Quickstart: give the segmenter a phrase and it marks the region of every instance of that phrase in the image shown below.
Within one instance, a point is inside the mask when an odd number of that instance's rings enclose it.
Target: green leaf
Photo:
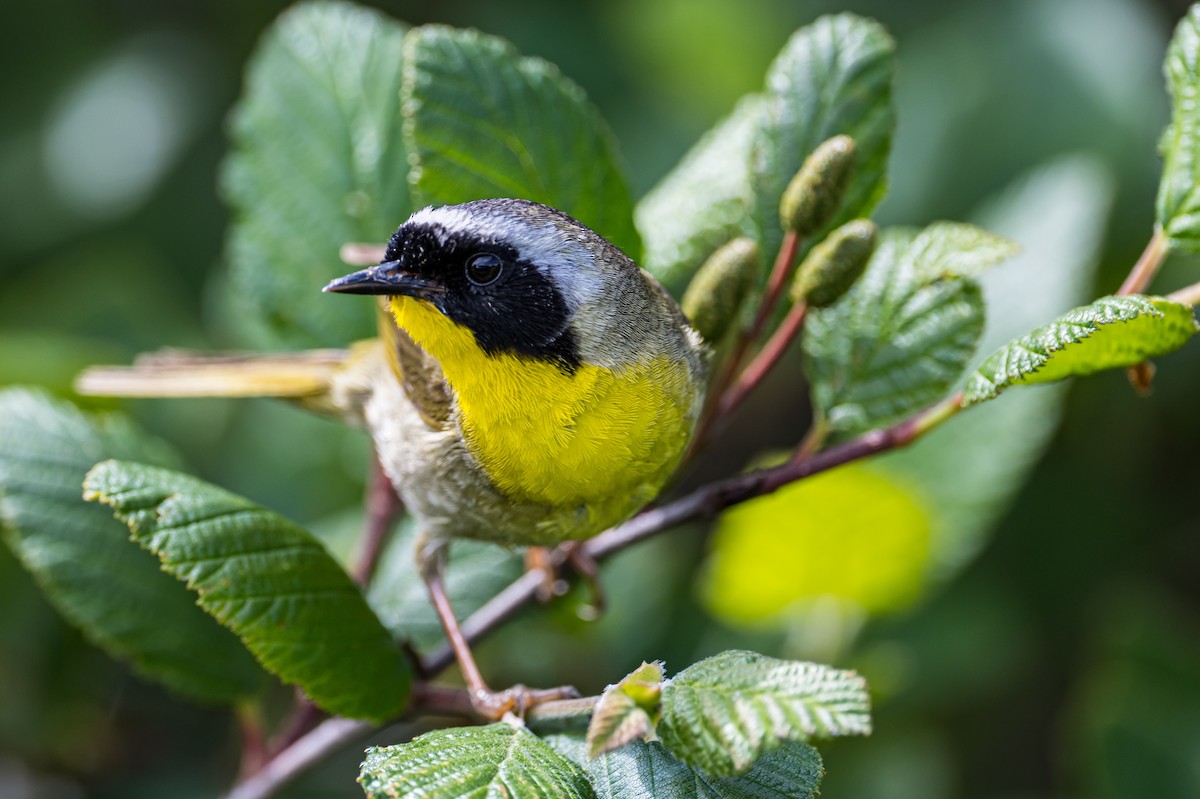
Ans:
[[[634,741],[621,748],[589,759],[586,744],[581,736],[565,733],[546,736],[546,743],[587,769],[598,799],[762,799],[812,799],[817,796],[819,784],[824,772],[820,756],[816,749],[805,743],[787,741],[761,756],[750,770],[741,776],[715,777],[690,767],[671,755],[659,742]]]
[[[414,561],[416,538],[415,524],[406,516],[384,552],[367,593],[368,602],[394,636],[406,639],[419,648],[430,647],[443,640],[444,635]],[[451,544],[449,565],[446,570],[446,589],[456,613],[461,618],[465,619],[523,573],[523,558],[511,550],[488,542],[461,540]]]
[[[1109,369],[1134,365],[1146,359],[1170,353],[1180,348],[1200,329],[1191,307],[1163,298],[1135,295],[1104,297],[1087,306],[1074,309],[1049,324],[1011,342],[988,357],[971,376],[964,389],[966,406],[991,399],[1011,386],[1046,383]]]
[[[1035,391],[1012,392],[1005,401],[978,406],[930,432],[909,447],[880,456],[872,465],[917,490],[930,514],[932,525],[929,573],[943,581],[957,572],[985,542],[987,533],[1006,510],[1057,429],[1066,386],[1057,383]],[[1093,161],[1076,157],[1061,158],[1019,178],[978,216],[980,223],[1020,243],[1021,251],[1012,261],[979,277],[989,313],[980,351],[987,353],[1090,296],[1113,189],[1109,175]]]
[[[979,287],[972,279],[959,276],[959,269],[974,273],[984,263],[1011,251],[994,237],[963,225],[935,224],[918,233],[908,229],[885,230],[863,277],[832,307],[811,311],[803,339],[815,410],[834,435],[849,436],[892,423],[942,398],[959,377],[973,353],[984,326],[984,309]]]
[[[404,137],[411,156],[410,184],[415,204],[452,204],[484,198],[509,197],[528,199],[556,207],[582,222],[633,257],[641,250],[632,219],[632,203],[627,185],[619,167],[614,138],[581,89],[543,59],[523,58],[506,41],[474,31],[426,25],[411,32],[406,39],[403,96],[405,117]]]
[[[393,799],[418,796],[424,799],[481,799],[495,797],[507,799],[594,799],[595,795],[583,770],[525,728],[498,723],[480,727],[443,729],[424,734],[406,744],[368,749],[359,778],[366,796],[372,799]]]
[[[855,168],[839,211],[825,228],[827,232],[854,218],[867,218],[886,190],[886,167],[896,120],[891,98],[891,81],[894,68],[894,42],[879,23],[849,14],[823,17],[795,33],[770,67],[767,77],[767,117],[753,158],[753,219],[764,260],[771,261],[782,240],[779,206],[782,194],[806,157],[821,143],[837,134],[848,134],[856,143]],[[821,233],[810,240],[814,243],[824,237]]]
[[[663,679],[662,663],[645,663],[618,683],[607,688],[594,709],[587,733],[588,755],[594,757],[603,752],[618,748],[636,739],[645,737],[653,731],[660,708],[661,686]]]
[[[870,734],[869,700],[865,680],[855,673],[815,664],[780,660],[745,651],[727,651],[692,665],[665,684],[662,691],[662,717],[657,730],[664,745],[679,759],[714,776],[729,776],[747,771],[760,755],[785,740],[803,740],[813,736],[826,737]]]
[[[1014,242],[971,224],[944,221],[931,223],[915,240],[908,256],[916,266],[925,280],[958,277],[974,277],[982,273],[986,268],[1011,258],[1020,250]]]
[[[635,221],[644,243],[641,265],[661,282],[674,297],[681,297],[697,270],[722,245],[746,232],[752,197],[750,178],[751,153],[754,140],[765,119],[767,101],[763,95],[750,95],[743,98],[729,115],[701,138],[684,157],[638,204],[635,210]]]
[[[1200,252],[1200,7],[1193,5],[1187,14],[1178,24],[1168,50],[1164,68],[1172,100],[1172,117],[1162,139],[1161,148],[1164,158],[1164,167],[1158,193],[1156,209],[1156,224],[1165,234],[1171,245],[1193,252]]]
[[[409,661],[367,605],[359,589],[314,537],[284,518],[196,478],[152,466],[108,460],[91,469],[85,482],[85,498],[108,504],[133,533],[134,540],[159,557],[165,570],[184,582],[199,595],[199,605],[236,633],[265,667],[286,682],[299,685],[315,703],[333,714],[380,721],[393,717],[405,708],[411,681]]]
[[[729,509],[718,520],[703,583],[705,604],[725,623],[754,626],[788,621],[801,602],[834,596],[868,612],[886,611],[909,604],[921,594],[930,553],[931,523],[929,508],[908,484],[869,465],[852,464],[788,485],[775,492]]]
[[[283,14],[270,28],[249,61],[245,90],[231,118],[231,152],[224,165],[220,190],[234,217],[227,246],[231,272],[226,300],[236,305],[229,317],[244,322],[258,338],[276,345],[309,346],[337,345],[373,334],[375,321],[372,309],[361,303],[335,301],[320,292],[325,282],[349,270],[338,258],[339,247],[346,242],[384,242],[413,209],[408,190],[408,157],[402,142],[400,92],[405,27],[375,11],[345,2],[301,3]]]
[[[96,461],[115,456],[165,460],[161,448],[116,418],[88,418],[71,405],[25,389],[11,388],[0,392],[0,534],[62,615],[112,656],[129,661],[142,676],[157,680],[182,693],[204,700],[228,702],[254,693],[263,683],[263,673],[238,640],[195,606],[194,597],[161,569],[155,559],[129,543],[128,530],[102,509],[87,504],[80,495],[84,475]]]

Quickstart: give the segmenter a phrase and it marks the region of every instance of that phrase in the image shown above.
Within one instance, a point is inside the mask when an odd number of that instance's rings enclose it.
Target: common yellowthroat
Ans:
[[[215,361],[166,357],[123,370],[99,369],[82,374],[78,387],[85,393],[139,396],[258,395],[286,396],[368,427],[381,465],[422,532],[417,561],[480,713],[491,716],[562,693],[517,690],[493,694],[481,678],[446,597],[442,579],[449,540],[460,537],[523,545],[548,545],[588,537],[627,518],[656,496],[683,456],[703,405],[707,371],[704,343],[666,291],[615,246],[567,214],[523,199],[492,199],[417,211],[390,237],[383,262],[330,282],[325,292],[379,295],[381,337],[351,350]]]

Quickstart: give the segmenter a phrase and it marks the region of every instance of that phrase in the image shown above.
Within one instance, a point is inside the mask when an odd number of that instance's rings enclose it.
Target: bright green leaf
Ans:
[[[618,164],[615,142],[605,123],[577,85],[562,76],[554,66],[537,58],[522,58],[506,41],[471,30],[458,30],[441,26],[427,26],[413,30],[406,39],[403,96],[405,117],[404,136],[411,155],[410,185],[416,205],[441,205],[495,197],[525,198],[559,208],[588,226],[633,257],[640,253],[640,242],[632,220],[632,199]]]
[[[958,378],[974,352],[985,322],[981,292],[973,279],[957,276],[957,267],[975,271],[981,262],[1001,252],[988,234],[962,235],[967,226],[936,224],[919,233],[905,228],[885,231],[865,272],[848,293],[832,307],[811,311],[803,339],[813,403],[819,417],[837,436],[848,436],[894,422],[942,398]],[[968,246],[980,246],[980,252],[956,251],[957,244]]]
[[[81,496],[83,477],[96,461],[115,456],[164,460],[161,447],[114,418],[88,418],[68,404],[23,389],[13,388],[0,392],[0,534],[37,580],[51,603],[94,642],[115,657],[129,660],[139,673],[188,695],[211,701],[231,701],[255,692],[262,684],[263,673],[238,640],[195,606],[194,597],[162,570],[156,560],[128,541],[128,530],[103,509],[87,504]]]
[[[849,14],[823,17],[795,33],[770,67],[767,77],[767,119],[756,147],[753,165],[754,222],[764,260],[771,261],[782,240],[779,205],[784,190],[807,156],[821,143],[837,134],[848,134],[856,143],[855,169],[839,211],[826,227],[828,232],[851,219],[868,216],[885,192],[887,161],[896,120],[891,98],[891,81],[894,68],[894,42],[879,23]]]
[[[319,706],[339,715],[382,721],[397,715],[406,706],[411,680],[409,660],[368,607],[358,588],[315,538],[286,519],[192,476],[140,464],[106,460],[90,471],[85,482],[85,497],[108,505],[131,530],[136,541],[159,557],[165,569],[197,592],[199,605],[236,633],[262,664],[285,681],[299,686]]]
[[[646,663],[616,684],[608,687],[603,693],[592,714],[587,733],[588,754],[593,757],[603,752],[618,748],[636,739],[643,738],[653,731],[659,711],[663,671],[661,663]]]
[[[933,524],[929,572],[942,580],[957,572],[981,546],[995,521],[1007,508],[1056,430],[1064,396],[1061,383],[1032,391],[1012,392],[1005,401],[978,406],[925,435],[911,446],[879,457],[872,465],[921,490]],[[1093,161],[1069,156],[1019,178],[978,216],[980,223],[1018,242],[1022,251],[1010,261],[979,276],[989,312],[980,352],[989,352],[1089,296],[1112,195],[1112,180]]]
[[[1011,342],[988,357],[970,377],[964,391],[967,405],[992,399],[1012,385],[1046,383],[1109,369],[1134,365],[1148,358],[1164,355],[1180,348],[1199,330],[1191,307],[1162,298],[1135,295],[1104,297],[1087,306],[1074,309],[1049,324]]]
[[[665,747],[682,761],[717,777],[745,773],[763,753],[785,740],[870,734],[869,699],[864,678],[852,672],[815,664],[780,660],[745,651],[727,651],[690,666],[662,686],[662,718],[657,731]]]
[[[1194,252],[1200,251],[1200,6],[1193,5],[1186,16],[1179,22],[1167,53],[1164,69],[1172,99],[1172,118],[1160,144],[1165,161],[1157,199],[1156,224],[1165,234],[1172,245]]]
[[[750,174],[752,144],[765,119],[766,101],[763,95],[751,95],[742,99],[731,113],[698,141],[671,172],[637,203],[635,221],[644,243],[641,265],[661,282],[674,297],[681,297],[693,276],[706,259],[722,245],[746,232],[752,197]]]
[[[498,723],[480,727],[440,729],[420,736],[406,744],[368,749],[359,778],[366,796],[372,799],[394,799],[419,796],[423,799],[541,799],[594,799],[595,795],[583,770],[525,728]]]
[[[419,648],[432,646],[443,640],[443,632],[414,562],[416,531],[411,518],[406,518],[386,548],[367,592],[368,600],[387,628],[397,637],[406,639]],[[449,564],[446,571],[446,589],[458,618],[466,618],[522,574],[524,566],[520,554],[488,542],[461,540],[451,544]]]
[[[284,13],[268,31],[250,60],[244,93],[231,118],[231,153],[225,163],[220,188],[234,215],[228,246],[231,280],[226,294],[237,310],[230,315],[270,343],[303,346],[334,346],[372,334],[375,322],[371,308],[361,303],[338,301],[320,293],[324,283],[350,269],[339,261],[338,250],[346,242],[384,242],[413,209],[407,185],[408,159],[402,140],[400,91],[405,27],[372,10],[341,2],[303,3]]]
[[[920,271],[923,279],[930,280],[955,277],[975,277],[987,268],[1015,256],[1019,250],[1016,244],[1000,236],[970,224],[943,221],[932,223],[921,232],[913,243],[908,256]]]
[[[893,609],[914,601],[922,587],[930,549],[931,522],[928,510],[910,488],[869,466],[851,465],[791,484],[767,496],[736,506],[722,515],[716,528],[704,583],[705,604],[721,619],[736,624],[774,623],[801,602],[827,596],[845,600],[869,612]]]
[[[690,767],[668,753],[659,742],[634,741],[614,751],[607,752],[595,758],[588,758],[586,743],[581,736],[566,733],[545,736],[546,743],[587,769],[598,799],[786,799],[815,799],[824,772],[820,756],[816,749],[806,743],[789,741],[762,755],[748,772],[739,776],[715,777]]]

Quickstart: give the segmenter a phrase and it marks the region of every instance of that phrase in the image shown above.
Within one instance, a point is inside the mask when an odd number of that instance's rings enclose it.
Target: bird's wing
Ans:
[[[379,297],[377,305],[378,326],[384,351],[393,372],[402,385],[407,396],[426,423],[435,428],[444,428],[451,424],[453,396],[438,362],[415,343],[408,334],[397,326],[389,309],[387,297]]]

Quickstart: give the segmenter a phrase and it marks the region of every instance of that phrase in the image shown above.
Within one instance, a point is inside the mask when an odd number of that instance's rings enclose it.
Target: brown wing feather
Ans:
[[[390,366],[403,387],[407,396],[422,417],[431,427],[444,428],[451,424],[453,396],[438,362],[423,350],[401,329],[396,325],[388,307],[388,297],[379,297],[377,305],[377,312],[379,332]]]

